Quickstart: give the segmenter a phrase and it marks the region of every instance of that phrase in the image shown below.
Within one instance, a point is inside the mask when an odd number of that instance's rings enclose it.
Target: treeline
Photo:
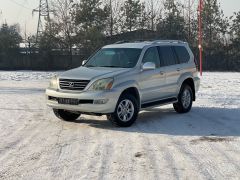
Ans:
[[[46,29],[43,33],[37,45],[40,53],[51,54],[51,49],[58,49],[67,50],[72,55],[73,47],[77,47],[87,56],[100,47],[105,44],[112,43],[118,39],[124,40],[157,39],[175,39],[187,41],[192,47],[196,56],[198,56],[198,21],[197,4],[188,4],[189,0],[184,0],[180,1],[174,0],[147,0],[143,1],[137,0],[127,0],[123,1],[115,0],[83,0],[79,1],[75,0],[53,0],[50,5],[52,10],[51,21],[46,25]],[[207,70],[223,70],[240,71],[240,11],[235,13],[230,17],[225,16],[219,4],[218,0],[204,0],[203,17],[203,32],[204,68]],[[10,48],[15,48],[21,38],[17,34],[17,29],[11,26],[3,25],[0,31],[0,53]],[[6,35],[5,29],[8,28],[16,41],[11,45],[5,45],[6,41],[2,41]],[[29,44],[34,44],[35,37],[28,37]],[[6,36],[11,36],[11,33]]]
[[[22,38],[20,34],[20,28],[18,24],[9,26],[5,23],[6,24],[2,24],[2,26],[0,28],[0,55],[6,54],[17,53],[19,48],[19,46],[22,40]]]

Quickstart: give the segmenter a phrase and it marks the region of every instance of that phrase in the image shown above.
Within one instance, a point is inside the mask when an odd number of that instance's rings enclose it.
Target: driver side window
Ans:
[[[149,47],[151,48],[147,49],[147,51],[146,51],[142,61],[143,64],[147,62],[150,62],[155,63],[157,69],[158,68],[160,67],[160,60],[158,52],[157,47]]]

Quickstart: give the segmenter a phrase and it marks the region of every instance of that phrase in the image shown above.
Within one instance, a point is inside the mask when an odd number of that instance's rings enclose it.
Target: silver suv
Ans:
[[[180,41],[160,41],[137,42],[131,43],[121,42],[105,46],[99,50],[86,61],[84,61],[81,67],[67,71],[52,79],[49,86],[46,91],[47,99],[47,103],[53,110],[56,116],[66,121],[75,121],[81,114],[100,115],[107,115],[107,117],[114,125],[125,127],[131,126],[137,118],[139,111],[150,107],[169,104],[172,103],[175,110],[179,113],[186,113],[190,111],[192,106],[192,102],[196,100],[196,92],[199,90],[200,82],[194,56],[187,43]]]

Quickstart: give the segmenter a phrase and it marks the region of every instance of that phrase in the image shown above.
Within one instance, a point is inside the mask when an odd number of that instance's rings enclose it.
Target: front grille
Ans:
[[[87,80],[81,80],[65,79],[59,79],[59,84],[61,89],[72,90],[76,90],[80,91],[85,89],[85,88],[89,83],[91,81]]]

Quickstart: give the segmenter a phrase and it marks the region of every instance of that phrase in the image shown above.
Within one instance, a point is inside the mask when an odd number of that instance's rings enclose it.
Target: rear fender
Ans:
[[[177,92],[175,93],[179,94],[183,83],[185,80],[189,78],[194,79],[192,73],[188,72],[184,73],[183,73],[178,80],[178,85]]]

